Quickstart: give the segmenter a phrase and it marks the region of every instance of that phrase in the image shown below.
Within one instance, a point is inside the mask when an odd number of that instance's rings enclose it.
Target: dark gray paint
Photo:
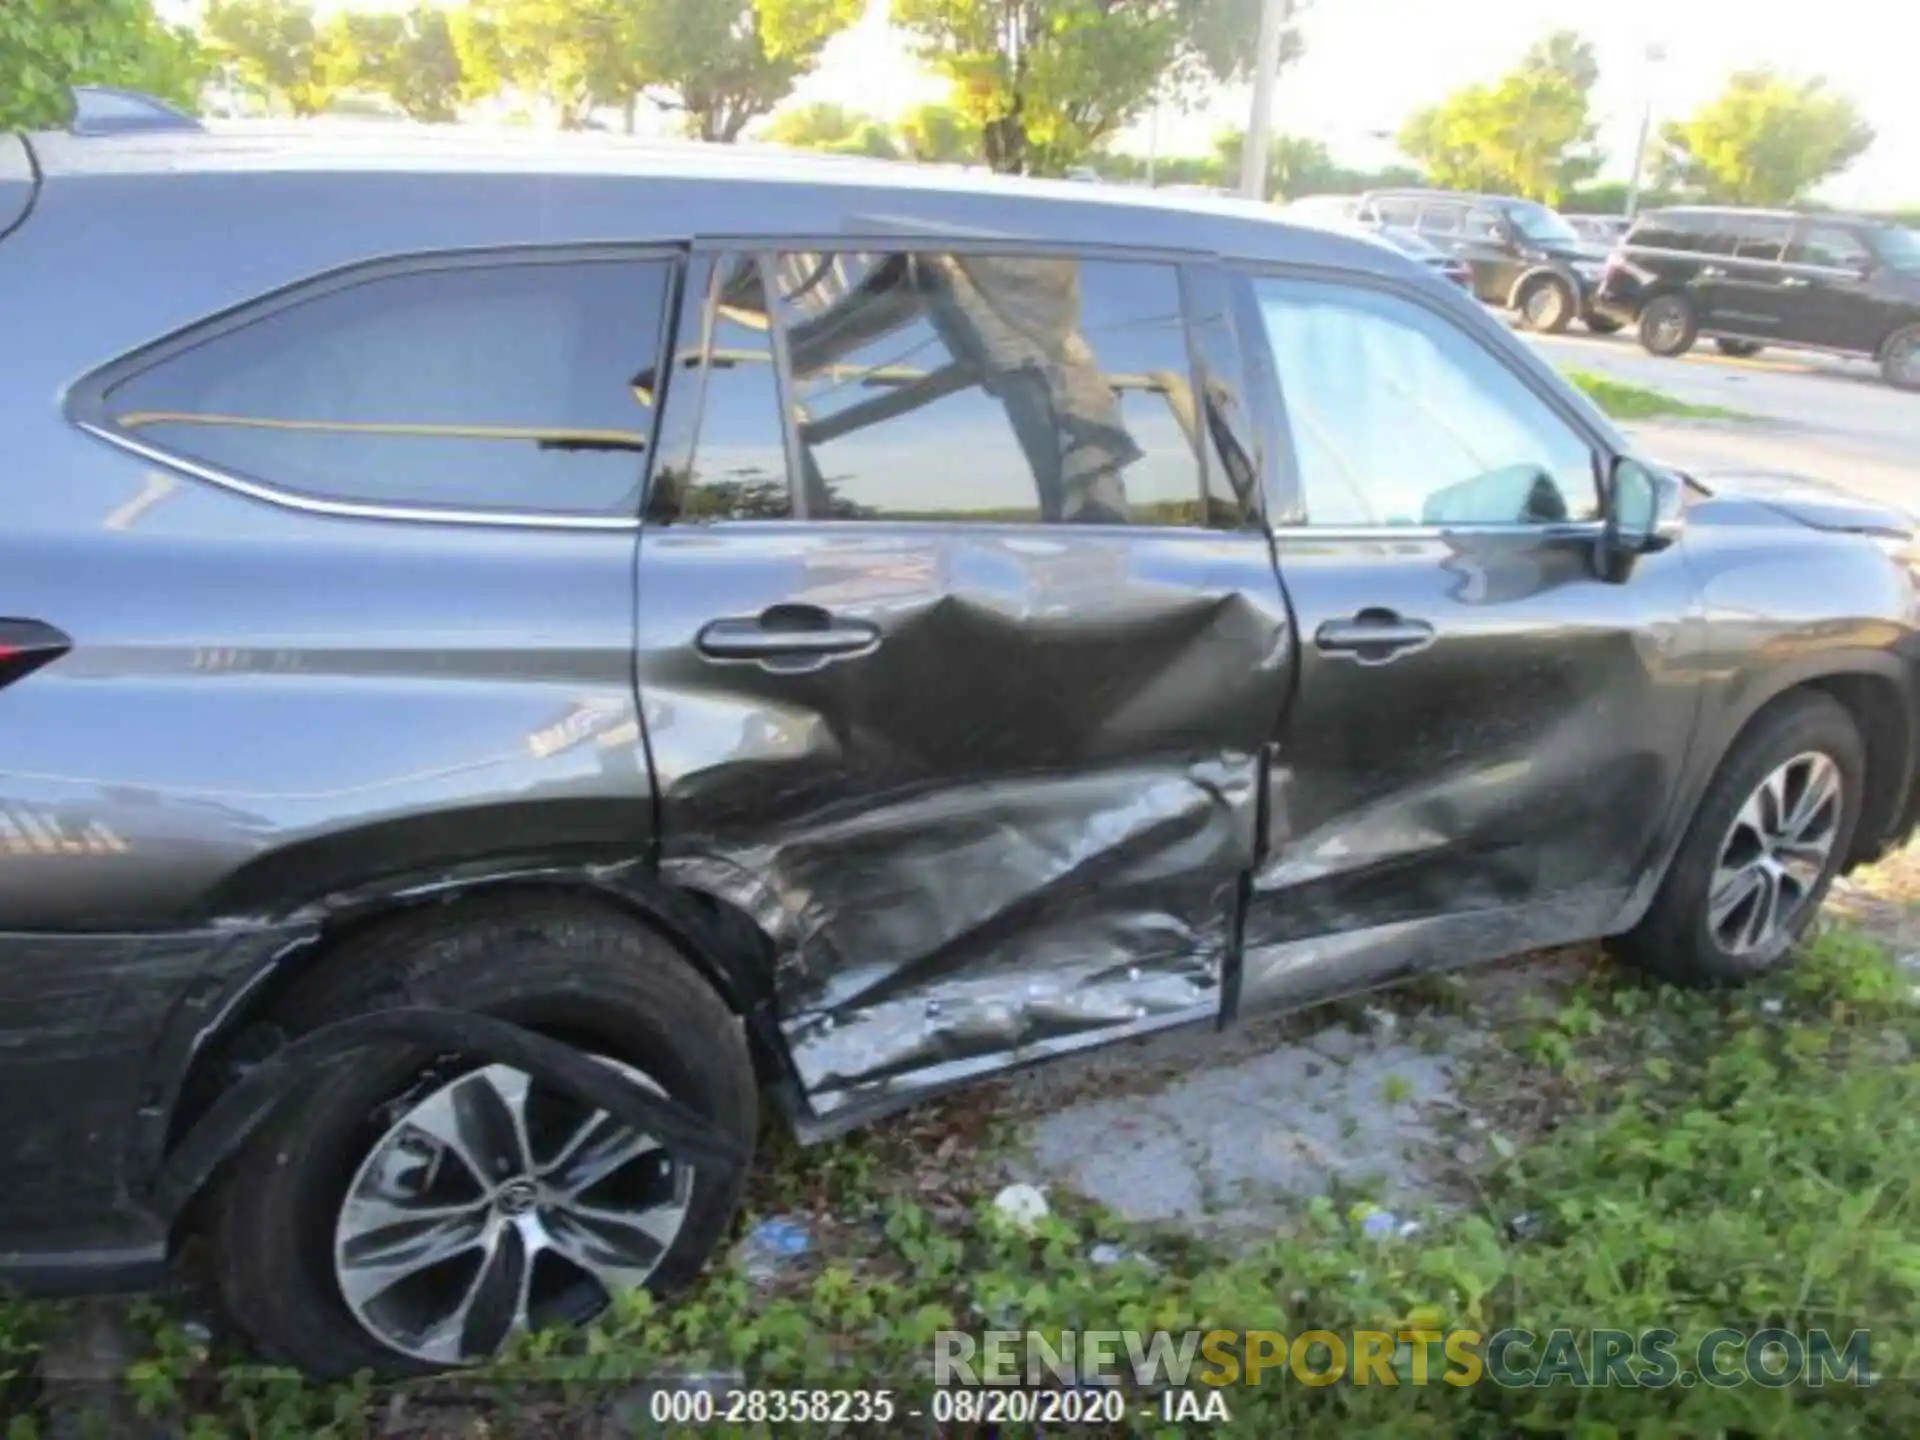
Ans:
[[[1619,435],[1473,303],[1384,246],[1251,216],[1244,207],[833,162],[627,147],[155,136],[34,140],[46,177],[31,218],[2,243],[0,613],[58,624],[74,651],[0,696],[0,1137],[0,1269],[133,1274],[165,1253],[171,1207],[140,1199],[163,1157],[252,1046],[279,977],[315,961],[341,923],[495,884],[566,885],[646,914],[677,938],[744,1013],[803,1130],[828,1130],[963,1077],[1148,1028],[1306,1000],[1411,971],[1622,929],[1643,909],[1700,791],[1741,724],[1791,683],[1863,676],[1889,704],[1874,779],[1888,797],[1866,848],[1911,816],[1914,592],[1865,529],[1905,524],[1837,500],[1700,498],[1683,542],[1614,583],[1597,578],[1594,533],[1337,536],[1300,531],[763,523],[577,529],[306,514],[140,457],[76,428],[70,387],[116,357],[281,287],[373,259],[453,249],[867,236],[1132,248],[1186,261],[1200,293],[1231,291],[1214,258],[1389,284],[1450,316],[1562,407],[1607,459]],[[803,600],[875,629],[877,649],[799,672],[701,657],[701,628]],[[1391,604],[1436,626],[1433,646],[1378,669],[1321,656],[1301,638],[1366,604]],[[1276,397],[1240,374],[1217,375],[1248,401],[1270,517],[1298,516]],[[1244,307],[1209,336],[1209,354],[1258,356],[1264,343]],[[673,455],[689,390],[668,382],[660,452]]]

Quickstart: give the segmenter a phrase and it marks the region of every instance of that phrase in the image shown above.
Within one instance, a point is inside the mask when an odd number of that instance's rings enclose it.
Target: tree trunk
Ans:
[[[1017,174],[1025,173],[1029,160],[1027,139],[1017,111],[988,122],[982,127],[982,149],[990,168],[998,173]]]
[[[637,109],[639,98],[637,94],[630,94],[624,99],[623,112],[624,133],[631,136],[636,132],[637,122]]]

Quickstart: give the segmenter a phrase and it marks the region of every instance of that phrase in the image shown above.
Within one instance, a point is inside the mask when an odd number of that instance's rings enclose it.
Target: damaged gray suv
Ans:
[[[1835,875],[1900,843],[1914,825],[1920,646],[1909,519],[1838,494],[1765,481],[1701,483],[1655,466],[1458,288],[1384,246],[1196,200],[820,158],[455,135],[218,130],[92,96],[71,131],[0,140],[0,1283],[61,1292],[154,1285],[196,1236],[233,1325],[260,1351],[316,1374],[417,1371],[485,1359],[521,1330],[591,1318],[622,1290],[687,1283],[732,1224],[764,1102],[817,1138],[971,1078],[1121,1038],[1304,1005],[1423,972],[1596,937],[1666,979],[1722,984],[1784,962]]]

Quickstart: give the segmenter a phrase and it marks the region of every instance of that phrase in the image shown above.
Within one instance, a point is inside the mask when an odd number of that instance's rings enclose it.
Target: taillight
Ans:
[[[72,640],[61,631],[40,621],[16,619],[0,619],[0,686],[8,685],[66,653],[72,646]]]

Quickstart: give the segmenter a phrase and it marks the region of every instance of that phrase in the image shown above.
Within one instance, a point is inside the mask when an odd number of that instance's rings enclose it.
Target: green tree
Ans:
[[[389,96],[400,110],[416,121],[445,122],[455,120],[463,89],[463,72],[446,11],[432,4],[418,3],[409,11],[401,13],[347,11],[334,15],[321,36],[322,60],[329,83],[335,88],[374,90]]]
[[[1339,189],[1346,172],[1334,164],[1327,148],[1322,142],[1305,137],[1275,135],[1269,146],[1266,199],[1285,198],[1331,192]],[[1244,132],[1232,131],[1217,137],[1215,145],[1220,164],[1221,183],[1237,186],[1245,137]]]
[[[0,0],[0,131],[53,127],[66,123],[70,109],[68,86],[103,83],[137,89],[194,109],[208,68],[206,55],[193,33],[160,22],[150,0]]]
[[[1257,0],[893,0],[892,20],[909,34],[920,59],[952,82],[954,104],[980,131],[983,157],[996,171],[1058,174],[1090,157],[1103,143],[1163,97],[1185,99],[1206,79],[1242,79],[1250,68]],[[1299,52],[1297,33],[1284,49],[1283,62]]]
[[[298,0],[211,0],[204,17],[204,29],[215,56],[227,62],[240,82],[272,105],[283,105],[298,117],[324,112],[335,93],[322,34],[311,7]]]
[[[884,125],[875,118],[837,104],[814,102],[775,114],[764,133],[764,138],[779,144],[843,154],[863,154],[884,158],[896,158],[900,152]]]
[[[610,65],[600,88],[607,102],[630,104],[634,95],[644,93],[652,103],[681,115],[688,134],[707,140],[734,142],[750,123],[772,112],[802,77],[814,69],[827,42],[862,16],[867,0],[619,0],[621,12],[615,44],[620,63]]]
[[[865,0],[476,0],[455,18],[454,35],[469,98],[511,90],[542,101],[552,109],[563,127],[578,127],[596,105],[624,110],[630,130],[641,97],[683,116],[688,133],[707,140],[735,141],[750,122],[769,113],[816,64],[826,42],[861,16]]]
[[[1843,170],[1872,144],[1874,134],[1850,99],[1829,90],[1822,78],[1794,81],[1766,68],[1735,74],[1722,94],[1687,119],[1662,128],[1666,151],[1657,165],[1660,182],[1694,188],[1712,200],[1743,205],[1786,205],[1817,184]]]
[[[604,0],[474,0],[451,14],[450,31],[461,76],[461,99],[477,100],[509,91],[550,108],[562,128],[579,128],[600,96],[615,30],[613,7]]]
[[[981,152],[981,138],[978,126],[970,116],[951,104],[929,103],[912,108],[901,120],[898,127],[901,142],[908,156],[924,162],[965,163],[977,160]]]
[[[1519,67],[1492,85],[1474,84],[1409,118],[1397,139],[1401,149],[1424,166],[1432,180],[1449,188],[1518,194],[1550,203],[1597,172],[1600,158],[1593,146],[1597,127],[1591,118],[1591,92],[1599,73],[1591,45],[1572,32],[1559,30],[1531,47]]]

